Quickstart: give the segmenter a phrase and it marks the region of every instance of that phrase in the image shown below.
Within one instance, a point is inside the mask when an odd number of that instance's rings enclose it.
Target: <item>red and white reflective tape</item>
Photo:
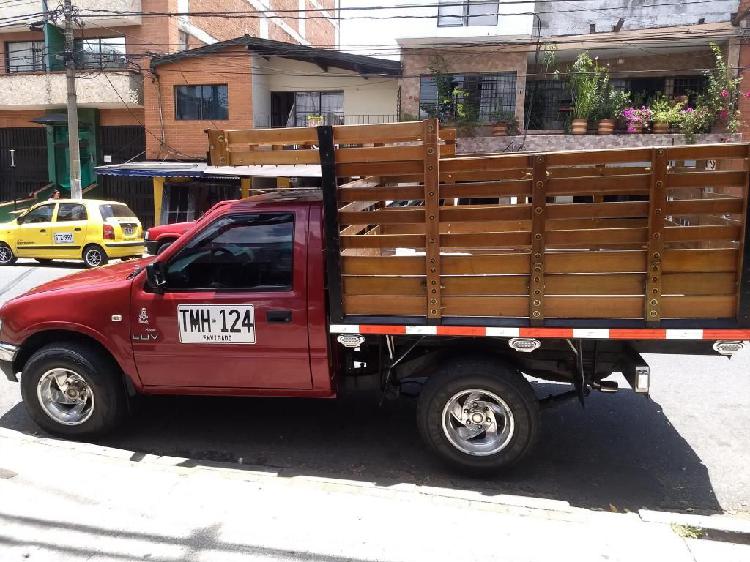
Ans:
[[[336,334],[385,335],[418,335],[496,337],[505,338],[525,337],[529,338],[594,339],[650,340],[750,340],[750,330],[734,329],[621,329],[556,328],[443,326],[365,325],[332,325],[329,332]]]

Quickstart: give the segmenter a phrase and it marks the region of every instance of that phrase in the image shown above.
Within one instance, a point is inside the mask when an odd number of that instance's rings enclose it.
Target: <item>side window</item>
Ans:
[[[46,205],[43,205],[34,209],[22,217],[22,224],[32,223],[49,222],[51,221],[53,212],[54,204],[50,204]]]
[[[87,219],[87,215],[85,206],[81,204],[71,203],[60,203],[57,215],[56,222],[78,221]]]
[[[220,290],[270,291],[292,290],[293,273],[294,214],[290,213],[259,213],[250,215],[224,217],[216,221],[178,253],[166,267],[166,278],[167,290],[205,289]]]

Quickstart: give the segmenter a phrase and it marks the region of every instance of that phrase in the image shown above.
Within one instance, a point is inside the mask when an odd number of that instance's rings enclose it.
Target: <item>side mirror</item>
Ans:
[[[147,284],[153,291],[160,294],[163,293],[166,287],[166,280],[162,269],[159,263],[152,263],[146,266]]]

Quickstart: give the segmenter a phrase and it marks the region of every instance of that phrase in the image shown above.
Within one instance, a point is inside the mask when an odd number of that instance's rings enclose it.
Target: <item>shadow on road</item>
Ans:
[[[481,480],[462,477],[444,468],[422,445],[416,429],[413,401],[386,402],[381,408],[373,398],[348,398],[339,400],[255,399],[188,397],[144,397],[136,415],[127,428],[101,442],[107,445],[134,451],[133,461],[141,460],[143,453],[189,457],[186,466],[219,462],[235,463],[237,468],[274,471],[283,476],[303,475],[369,481],[384,485],[410,483],[475,491],[486,494],[508,494],[564,500],[576,506],[605,510],[636,510],[641,508],[712,513],[721,512],[706,469],[697,455],[670,423],[657,403],[628,391],[612,395],[593,394],[587,401],[585,410],[573,401],[543,412],[543,426],[537,449],[520,465],[499,476]],[[0,418],[0,426],[31,433],[39,431],[18,404]],[[534,387],[540,397],[555,391],[557,386],[538,382]]]

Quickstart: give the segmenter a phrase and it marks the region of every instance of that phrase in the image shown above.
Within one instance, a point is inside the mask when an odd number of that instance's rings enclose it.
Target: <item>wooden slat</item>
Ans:
[[[650,162],[651,150],[647,148],[633,148],[631,149],[601,150],[575,151],[563,152],[555,152],[547,154],[548,167],[557,166],[568,166],[585,165],[608,164],[630,162]]]
[[[318,150],[314,149],[305,149],[303,150],[254,151],[238,152],[229,152],[228,155],[229,160],[227,165],[255,165],[276,164],[280,165],[291,164],[320,164]]]
[[[583,166],[561,167],[552,167],[548,169],[550,179],[581,177],[599,177],[641,175],[650,173],[650,167],[636,166],[611,166],[607,167],[601,166]]]
[[[337,164],[385,162],[411,160],[423,160],[423,148],[420,144],[419,146],[395,146],[360,148],[347,148],[337,149],[335,157]]]
[[[451,248],[501,248],[524,247],[531,245],[531,232],[527,231],[507,231],[505,232],[483,232],[469,233],[447,234],[440,234],[440,242],[442,247]]]
[[[384,295],[426,295],[426,283],[424,277],[370,276],[343,276],[343,283],[344,293],[350,295],[371,295],[375,296]]]
[[[334,142],[338,144],[363,144],[375,142],[391,143],[392,142],[402,142],[421,139],[423,134],[423,121],[406,122],[366,125],[367,126],[356,125],[338,125],[333,127]]]
[[[561,195],[573,195],[593,193],[602,194],[616,193],[621,194],[648,194],[650,175],[643,175],[588,177],[575,177],[556,179],[549,179],[547,192],[549,196]]]
[[[366,200],[390,201],[405,200],[421,200],[425,194],[422,185],[408,185],[410,186],[376,187],[343,187],[339,189],[339,201],[346,202]]]
[[[550,274],[545,277],[545,294],[550,295],[642,295],[644,290],[645,274],[637,273],[622,273],[620,274]]]
[[[633,217],[646,217],[648,213],[648,202],[612,202],[610,203],[583,203],[561,204],[549,204],[547,207],[547,215],[549,219],[576,218],[603,218],[610,217],[614,218]]]
[[[342,265],[342,273],[346,275],[425,275],[424,256],[349,256],[345,255],[341,257]]]
[[[678,215],[703,214],[741,213],[743,209],[743,199],[739,198],[712,198],[710,199],[676,200],[668,201],[666,205],[667,214]]]
[[[733,273],[668,273],[662,275],[662,290],[664,295],[734,295],[737,291],[736,275]]]
[[[663,272],[735,272],[737,265],[737,250],[731,249],[671,249],[664,251],[663,266]]]
[[[426,301],[424,296],[414,295],[392,295],[387,298],[373,299],[371,295],[352,295],[344,294],[343,299],[343,306],[345,314],[350,315],[387,315],[410,316],[426,316]]]
[[[425,248],[425,242],[426,238],[424,234],[391,234],[387,235],[340,235],[341,249],[374,248],[414,248],[421,249]]]
[[[728,171],[693,172],[689,173],[671,173],[667,175],[666,183],[668,188],[712,187],[725,187],[742,186],[747,183],[748,175],[746,171]]]
[[[517,154],[499,155],[492,155],[477,157],[466,157],[446,158],[441,161],[441,172],[444,174],[448,173],[463,172],[498,171],[530,167],[530,156],[525,154]]]
[[[393,175],[406,176],[423,176],[423,165],[421,161],[411,161],[406,161],[390,162],[384,167],[380,162],[355,162],[343,164],[337,163],[336,168],[337,177],[345,177],[379,175],[383,178]]]
[[[470,256],[443,256],[442,263],[442,271],[444,275],[489,274],[529,274],[529,253],[516,253],[514,254],[486,254]]]
[[[668,160],[697,160],[731,158],[746,158],[748,154],[747,144],[731,143],[723,143],[725,144],[694,145],[671,147],[665,148],[666,154]]]
[[[664,242],[706,241],[707,240],[740,240],[741,234],[741,227],[737,225],[722,226],[716,225],[695,225],[697,226],[675,227],[666,227],[664,230]]]
[[[518,169],[479,171],[464,171],[448,172],[442,171],[440,177],[441,182],[449,183],[464,182],[492,181],[509,180],[531,180],[531,171],[526,168],[520,168]]]
[[[645,244],[648,238],[648,233],[646,228],[613,228],[609,229],[590,229],[560,230],[548,231],[546,237],[548,245],[559,246],[571,246],[575,245],[596,247],[606,245],[629,244]]]
[[[645,272],[645,251],[604,251],[602,252],[570,252],[548,253],[546,257],[546,273],[600,273]]]
[[[524,204],[516,205],[501,205],[495,206],[491,205],[473,206],[448,206],[442,207],[440,215],[442,220],[450,222],[475,221],[512,220],[522,220],[530,218],[531,210],[530,205]]]
[[[455,183],[440,184],[440,194],[441,198],[487,198],[531,195],[531,180],[518,181],[494,182]]]
[[[313,127],[294,127],[292,128],[254,129],[228,130],[224,130],[229,145],[285,145],[308,144],[318,144],[317,130]]]
[[[392,208],[379,209],[374,211],[343,211],[339,213],[339,220],[340,224],[382,224],[413,223],[424,222],[425,212],[423,208],[416,208],[412,207],[400,208],[396,207]]]

